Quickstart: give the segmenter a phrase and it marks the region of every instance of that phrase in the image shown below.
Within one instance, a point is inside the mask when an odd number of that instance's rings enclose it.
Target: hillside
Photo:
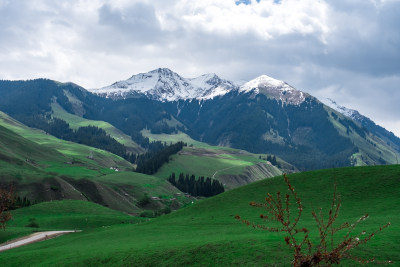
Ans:
[[[118,210],[139,214],[143,209],[158,210],[171,205],[176,208],[189,200],[181,199],[174,204],[169,201],[178,190],[172,186],[164,179],[132,172],[132,165],[123,159],[111,153],[91,147],[58,139],[39,130],[30,128],[13,119],[0,111],[0,147],[1,185],[11,182],[16,185],[17,194],[22,197],[26,197],[33,201],[46,201],[66,199],[71,199],[91,201]],[[151,196],[163,196],[167,200],[153,203],[145,207],[138,207],[137,203],[146,193]]]
[[[276,167],[266,160],[267,155],[263,155],[253,154],[243,150],[229,148],[209,145],[205,143],[193,140],[188,135],[181,132],[174,134],[152,134],[147,130],[143,130],[141,133],[152,141],[160,141],[168,143],[181,140],[189,145],[172,157],[170,161],[161,168],[155,175],[160,178],[168,177],[173,172],[177,174],[181,173],[188,174],[194,174],[197,176],[211,177],[218,180],[223,183],[226,189],[230,189],[256,181],[282,174],[282,170],[285,172],[293,172],[298,170],[295,167],[280,159],[277,160]]]
[[[86,230],[118,224],[125,223],[137,223],[145,219],[129,216],[121,212],[110,209],[91,202],[75,200],[64,200],[60,201],[55,201],[39,203],[33,206],[22,208],[12,211],[13,218],[8,224],[7,231],[0,232],[0,244],[17,237],[27,235],[33,232],[52,230],[65,229],[76,230],[74,229]]]
[[[272,193],[286,189],[281,177],[275,177],[238,188],[145,223],[134,225],[116,225],[91,231],[85,231],[4,252],[0,257],[6,266],[15,266],[28,262],[32,265],[51,265],[55,264],[85,266],[89,265],[170,266],[236,265],[245,266],[290,266],[291,254],[284,242],[284,234],[267,232],[253,229],[242,224],[233,218],[238,214],[244,218],[261,223],[259,216],[261,210],[252,208],[247,204],[251,201],[262,202],[268,192]],[[361,246],[354,251],[355,255],[366,258],[375,257],[379,260],[391,260],[396,266],[400,261],[397,249],[400,244],[399,228],[400,218],[398,196],[400,192],[399,181],[400,165],[392,166],[357,167],[323,170],[293,174],[289,176],[303,202],[304,210],[301,225],[311,229],[311,236],[314,240],[317,234],[311,214],[312,209],[322,207],[325,212],[331,204],[333,188],[335,181],[342,200],[342,208],[339,216],[338,223],[346,221],[354,222],[367,212],[370,217],[359,226],[358,230],[369,233],[390,221],[393,225],[380,233],[365,245]],[[344,261],[346,266],[355,262]]]
[[[165,180],[172,172],[189,174],[214,178],[222,182],[226,190],[255,181],[280,174],[281,170],[266,161],[266,155],[258,155],[239,150],[220,147],[214,147],[194,140],[182,133],[175,135],[150,134],[149,132],[143,132],[151,141],[158,140],[168,143],[183,139],[190,146],[171,158],[170,162],[164,166],[153,176],[132,172],[132,167],[129,163],[117,156],[102,150],[58,139],[39,130],[27,127],[4,113],[0,113],[0,125],[8,128],[1,128],[15,139],[3,137],[2,150],[2,163],[1,183],[12,182],[16,183],[18,194],[33,201],[44,201],[68,199],[88,200],[114,209],[136,214],[148,209],[155,211],[168,207],[176,209],[185,203],[197,200],[185,197],[179,198],[175,201],[171,201],[179,191]],[[138,207],[136,203],[146,194],[161,199],[143,207]],[[281,168],[287,168],[290,172],[296,169],[283,161],[278,159]],[[70,114],[77,122],[80,117]],[[62,115],[66,117],[68,113],[64,111]],[[82,124],[89,122],[81,119]],[[15,160],[9,157],[15,154]]]
[[[391,132],[376,124],[369,118],[360,114],[357,110],[350,109],[340,105],[331,99],[328,98],[322,101],[330,107],[344,115],[351,118],[372,133],[377,136],[388,144],[388,145],[393,147],[398,150],[400,149],[400,138],[396,136]]]

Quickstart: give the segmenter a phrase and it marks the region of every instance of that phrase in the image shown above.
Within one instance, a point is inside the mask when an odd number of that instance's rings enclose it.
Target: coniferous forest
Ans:
[[[224,192],[224,188],[222,184],[218,180],[212,179],[209,177],[205,178],[204,176],[198,177],[198,180],[192,173],[192,175],[180,173],[177,181],[175,173],[173,173],[169,176],[168,181],[176,187],[183,192],[188,193],[193,196],[199,196],[210,197]]]

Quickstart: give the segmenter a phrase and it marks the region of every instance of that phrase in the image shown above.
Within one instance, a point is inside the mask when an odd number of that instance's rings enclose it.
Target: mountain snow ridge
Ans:
[[[167,68],[161,68],[145,73],[141,73],[133,76],[127,80],[117,82],[109,86],[98,89],[91,89],[90,92],[103,96],[113,98],[125,98],[134,95],[143,95],[155,100],[164,101],[174,101],[182,99],[210,99],[216,96],[225,94],[236,89],[236,85],[229,81],[224,79],[222,79],[213,73],[209,74],[205,74],[195,78],[184,78]]]
[[[170,101],[194,99],[203,100],[211,99],[217,96],[222,96],[232,91],[237,91],[241,93],[248,93],[252,91],[256,94],[262,93],[268,96],[282,101],[282,103],[288,103],[297,105],[303,102],[307,94],[297,90],[284,82],[270,77],[266,75],[262,75],[246,83],[229,81],[221,78],[214,73],[205,74],[195,78],[185,78],[167,68],[159,68],[149,72],[136,74],[126,80],[116,82],[112,85],[97,89],[88,90],[103,97],[114,98],[124,98],[142,96],[161,101]]]
[[[323,103],[337,111],[342,114],[356,121],[360,122],[364,119],[366,118],[366,117],[362,115],[356,110],[347,108],[347,107],[339,105],[337,102],[329,98],[325,98],[327,99],[322,100]]]
[[[241,92],[249,92],[253,90],[255,94],[263,93],[268,96],[276,99],[282,101],[282,103],[297,105],[301,104],[305,99],[309,95],[294,88],[282,81],[273,78],[266,75],[262,75],[242,85],[239,90]]]

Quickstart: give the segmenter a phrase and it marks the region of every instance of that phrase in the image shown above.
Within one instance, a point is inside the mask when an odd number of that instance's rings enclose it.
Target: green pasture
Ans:
[[[103,227],[108,227],[111,225],[129,223],[136,223],[144,220],[143,219],[127,215],[123,213],[98,205],[94,203],[76,200],[65,200],[61,201],[44,202],[28,207],[22,208],[12,211],[13,219],[7,223],[7,231],[0,231],[0,244],[17,237],[27,235],[33,232],[53,230],[79,230],[88,231],[94,228]]]
[[[193,146],[203,148],[214,148],[221,149],[221,147],[213,146],[207,144],[193,139],[188,135],[186,133],[180,132],[179,132],[175,134],[153,134],[147,129],[143,129],[141,132],[143,136],[148,137],[150,141],[158,141],[165,142],[168,144],[172,142],[172,143],[176,143],[181,141],[185,143],[189,146]]]
[[[190,174],[194,174],[197,176],[211,177],[219,180],[223,176],[234,176],[238,177],[243,174],[256,164],[263,163],[264,167],[268,169],[272,176],[281,174],[280,170],[274,166],[267,164],[265,160],[259,159],[258,155],[252,154],[247,152],[236,150],[227,150],[224,148],[211,148],[185,147],[181,152],[171,157],[170,161],[162,166],[155,176],[166,179],[173,171],[177,176],[179,173]],[[228,188],[234,187],[235,179],[224,179],[225,186]],[[251,174],[253,180],[258,180],[266,177],[265,176],[257,177],[259,175]]]
[[[253,165],[257,160],[255,157],[253,161],[248,160],[244,160],[239,158],[226,158],[223,156],[211,156],[189,155],[178,155],[173,156],[168,164],[163,165],[163,166],[155,175],[161,178],[167,178],[173,171],[177,174],[181,173],[185,173],[211,177],[213,176],[215,172],[219,171],[232,174],[238,174],[242,173],[245,167]],[[185,148],[184,151],[191,150]],[[221,174],[220,172],[216,174]]]
[[[31,159],[40,160],[38,163],[40,165],[42,161],[51,166],[53,164],[58,165],[62,163],[75,162],[80,165],[86,166],[89,168],[101,168],[108,167],[131,168],[131,164],[120,157],[109,152],[84,145],[79,144],[59,139],[40,130],[27,127],[4,113],[0,112],[0,125],[15,133],[20,136],[14,135],[15,145],[8,143],[5,145],[14,152],[16,148],[20,147],[20,154],[24,156],[23,160],[33,158]],[[64,167],[68,167],[67,163]]]
[[[63,236],[58,238],[10,250],[0,254],[0,259],[5,266],[18,266],[22,265],[41,266],[55,265],[68,266],[188,266],[226,266],[230,265],[245,266],[290,266],[291,252],[284,242],[285,233],[275,233],[254,229],[234,220],[235,214],[259,224],[265,223],[258,217],[263,210],[249,206],[250,201],[263,202],[267,193],[273,194],[278,191],[287,192],[283,179],[279,176],[238,188],[188,206],[170,214],[137,225],[121,224]],[[400,255],[398,251],[400,244],[400,165],[390,166],[358,167],[323,170],[294,174],[289,176],[302,201],[304,209],[299,226],[309,228],[312,241],[316,241],[318,233],[311,215],[311,211],[320,207],[327,212],[331,204],[334,184],[337,183],[337,190],[342,199],[342,206],[337,225],[346,221],[354,222],[368,212],[369,218],[358,226],[356,233],[364,231],[369,233],[390,221],[392,225],[378,234],[369,242],[353,251],[354,255],[364,258],[374,257],[382,261],[391,260],[395,266],[400,265]],[[342,266],[353,266],[358,264],[351,261],[344,261]],[[334,242],[339,242],[343,232],[339,232]],[[296,206],[292,204],[292,213],[296,212]]]

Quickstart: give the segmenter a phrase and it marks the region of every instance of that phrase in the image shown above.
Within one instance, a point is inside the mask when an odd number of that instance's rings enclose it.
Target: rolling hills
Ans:
[[[233,149],[218,147],[213,147],[201,142],[195,141],[185,134],[175,135],[152,135],[147,133],[151,140],[158,140],[169,143],[181,138],[192,147],[185,148],[182,152],[175,156],[153,176],[132,172],[133,167],[130,163],[115,155],[99,149],[58,139],[40,130],[27,127],[4,113],[0,113],[0,131],[1,137],[0,146],[1,184],[15,183],[18,195],[22,197],[26,197],[32,201],[45,201],[67,199],[88,200],[118,210],[139,215],[145,210],[159,211],[166,207],[178,208],[186,203],[196,199],[174,196],[180,191],[166,181],[167,177],[173,172],[178,174],[182,172],[199,176],[208,176],[219,180],[224,183],[227,189],[233,188],[254,181],[282,173],[277,167],[268,163],[258,155]],[[160,199],[142,208],[136,204],[146,194]],[[294,168],[283,161],[278,161],[284,166]],[[77,122],[80,117],[70,114]],[[66,116],[66,112],[57,111],[62,116]],[[81,119],[84,124],[89,122]]]
[[[75,265],[79,266],[104,265],[118,265],[141,266],[151,265],[164,266],[185,266],[222,265],[263,266],[267,265],[290,266],[291,252],[284,243],[284,234],[267,232],[253,229],[242,224],[233,218],[238,214],[244,218],[261,223],[259,216],[261,210],[250,207],[248,203],[252,201],[262,202],[268,192],[285,191],[285,186],[281,177],[274,177],[232,190],[147,222],[133,225],[122,224],[73,234],[44,242],[38,243],[4,252],[0,256],[1,260],[8,266],[16,266],[28,261],[32,265]],[[393,225],[380,233],[365,245],[356,249],[353,253],[360,257],[375,257],[381,261],[390,260],[397,265],[400,261],[397,249],[400,244],[399,227],[399,188],[400,165],[391,166],[357,167],[323,170],[293,174],[289,176],[303,202],[304,212],[300,224],[310,229],[312,240],[316,239],[317,234],[311,214],[312,209],[320,207],[326,212],[330,206],[335,182],[342,199],[342,208],[339,216],[338,223],[346,221],[354,222],[367,212],[370,217],[358,227],[359,231],[371,232],[390,221]],[[350,261],[344,261],[346,265],[355,263]],[[22,209],[19,217],[24,213]]]
[[[163,195],[172,198],[174,193],[179,191],[163,179],[132,172],[132,165],[123,159],[111,153],[91,147],[58,139],[39,130],[30,128],[11,118],[4,113],[0,113],[0,161],[1,171],[0,176],[2,184],[12,183],[16,185],[17,193],[22,197],[26,197],[33,201],[45,201],[67,199],[87,200],[122,211],[134,213],[140,213],[142,208],[136,206],[136,202],[146,193],[153,196]],[[151,209],[161,209],[165,204],[158,203]]]

